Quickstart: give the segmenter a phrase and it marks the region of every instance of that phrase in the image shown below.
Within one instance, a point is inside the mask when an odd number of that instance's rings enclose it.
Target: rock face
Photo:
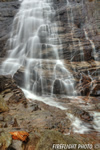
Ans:
[[[4,57],[8,47],[7,43],[6,43],[10,35],[10,31],[11,33],[13,19],[18,10],[19,6],[19,2],[16,0],[0,0],[0,57]]]

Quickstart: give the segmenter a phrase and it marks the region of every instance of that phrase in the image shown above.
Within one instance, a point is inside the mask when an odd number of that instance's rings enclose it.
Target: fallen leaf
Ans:
[[[25,131],[13,131],[15,132],[10,132],[10,134],[11,134],[13,139],[16,140],[26,141],[26,140],[29,135],[29,133]]]

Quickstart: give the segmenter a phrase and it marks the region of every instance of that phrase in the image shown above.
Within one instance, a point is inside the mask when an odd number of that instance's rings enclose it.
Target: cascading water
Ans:
[[[53,94],[62,94],[73,95],[75,94],[74,87],[73,77],[71,73],[69,72],[67,68],[65,68],[63,63],[64,62],[59,59],[59,54],[57,46],[58,44],[61,48],[61,42],[58,35],[57,30],[57,25],[56,23],[51,21],[55,14],[55,12],[52,6],[54,1],[50,0],[39,0],[41,1],[33,0],[24,0],[21,5],[21,7],[14,20],[13,25],[11,36],[9,40],[9,46],[10,48],[9,53],[10,53],[7,59],[3,62],[2,67],[2,74],[11,74],[13,77],[19,68],[23,67],[24,73],[24,89],[29,91],[36,95],[48,96],[49,95],[53,97]],[[55,89],[56,89],[58,85],[59,87],[59,93],[57,93]]]

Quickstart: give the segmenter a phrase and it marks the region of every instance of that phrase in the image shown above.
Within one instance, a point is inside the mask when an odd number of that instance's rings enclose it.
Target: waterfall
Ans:
[[[52,96],[52,98],[55,93],[56,94],[75,95],[76,91],[74,89],[73,75],[70,73],[67,67],[65,67],[63,60],[60,59],[59,54],[59,46],[61,49],[61,41],[58,34],[57,27],[57,23],[53,21],[52,22],[54,15],[55,17],[55,11],[53,7],[53,1],[51,0],[23,0],[20,7],[19,11],[15,17],[13,24],[11,35],[9,41],[9,54],[6,60],[3,62],[2,67],[2,74],[11,74],[12,76],[22,67],[23,67],[24,73],[24,89],[36,95],[48,96]]]
[[[21,5],[19,10],[15,17],[13,22],[12,29],[10,37],[8,41],[8,49],[7,51],[8,55],[4,62],[3,62],[0,70],[1,74],[6,75],[10,74],[15,79],[16,75],[21,78],[20,82],[23,82],[23,85],[19,85],[25,94],[26,97],[35,100],[41,101],[51,106],[59,108],[66,111],[67,118],[70,120],[73,132],[80,133],[91,131],[92,129],[99,130],[98,124],[99,113],[95,113],[91,115],[95,117],[93,124],[86,122],[79,117],[75,116],[78,112],[81,113],[80,109],[92,112],[90,108],[89,109],[90,103],[84,101],[83,97],[79,96],[78,98],[75,88],[76,85],[82,85],[83,74],[82,69],[84,70],[85,65],[81,66],[85,61],[84,44],[84,39],[90,42],[92,50],[92,55],[97,62],[97,57],[95,43],[90,38],[88,34],[87,29],[85,26],[80,27],[81,25],[75,24],[75,20],[74,9],[76,5],[83,7],[84,3],[84,0],[81,0],[79,4],[77,1],[65,0],[66,4],[60,10],[66,9],[65,11],[67,16],[66,23],[66,29],[68,26],[67,32],[60,35],[59,30],[59,23],[57,23],[56,19],[62,24],[64,23],[59,20],[60,16],[56,16],[59,17],[55,19],[55,17],[59,11],[59,6],[57,12],[55,11],[54,6],[54,0],[21,0]],[[78,30],[78,25],[79,25],[80,31],[84,32],[85,37],[75,36],[75,29]],[[91,71],[87,71],[91,81],[90,86],[92,90],[92,87],[93,80]],[[68,110],[74,109],[70,106],[76,106],[80,108],[78,111],[73,112]],[[65,53],[65,57],[67,59],[66,55],[68,54],[68,60],[63,59],[63,48]],[[71,61],[75,61],[80,64],[79,66]],[[23,75],[22,76],[18,73],[20,70]],[[65,45],[65,50],[64,48],[63,41]],[[63,29],[60,29],[62,33]],[[65,38],[68,37],[69,39]],[[80,70],[76,69],[79,68]],[[86,111],[81,112],[83,113]]]

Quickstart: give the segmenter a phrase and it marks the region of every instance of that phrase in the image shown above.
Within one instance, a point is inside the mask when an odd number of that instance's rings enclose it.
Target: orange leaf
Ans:
[[[11,137],[15,140],[18,140],[17,136],[13,136]]]
[[[29,136],[28,132],[24,131],[13,131],[15,132],[10,132],[10,134],[11,134],[13,139],[16,140],[26,141],[27,137]]]

